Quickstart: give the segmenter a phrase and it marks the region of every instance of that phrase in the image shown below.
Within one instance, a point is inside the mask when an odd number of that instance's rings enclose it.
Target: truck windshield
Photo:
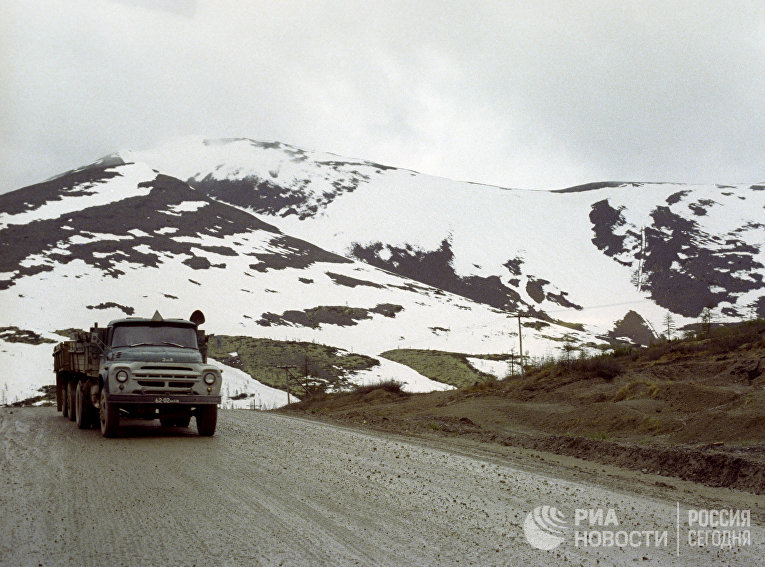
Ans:
[[[153,345],[162,346],[167,345],[197,349],[197,340],[195,328],[184,326],[126,325],[114,327],[114,332],[112,340],[112,346],[117,347],[147,345]]]

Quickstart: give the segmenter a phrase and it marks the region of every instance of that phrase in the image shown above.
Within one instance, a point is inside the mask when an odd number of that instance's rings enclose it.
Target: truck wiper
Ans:
[[[186,346],[172,342],[164,341],[163,344],[185,349],[191,348],[193,347]]]

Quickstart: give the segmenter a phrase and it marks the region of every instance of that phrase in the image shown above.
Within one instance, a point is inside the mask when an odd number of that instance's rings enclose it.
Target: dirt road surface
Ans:
[[[244,411],[221,412],[216,437],[200,438],[193,428],[164,430],[157,426],[127,425],[118,439],[104,440],[97,430],[80,431],[50,408],[0,408],[0,566],[217,565],[684,565],[765,565],[762,497],[722,489],[699,488],[679,480],[671,485],[621,477],[604,468],[602,481],[575,474],[576,467],[537,459],[531,454],[496,454],[479,445],[448,446],[445,442],[360,431],[273,414]],[[749,531],[751,544],[726,547],[688,545],[687,511],[703,507],[750,509],[751,526],[732,529]],[[550,552],[533,548],[524,533],[524,522],[534,507],[555,506],[562,514],[563,542]],[[643,543],[638,547],[576,546],[575,531],[604,532],[667,532],[666,545],[646,547],[644,534],[629,541]],[[576,509],[612,509],[619,526],[575,525]],[[532,539],[540,543],[540,530],[532,530]],[[681,521],[678,540],[678,501]]]

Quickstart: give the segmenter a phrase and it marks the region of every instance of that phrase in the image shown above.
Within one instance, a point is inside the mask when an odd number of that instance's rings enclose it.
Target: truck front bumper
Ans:
[[[173,405],[218,405],[221,401],[221,396],[201,395],[173,394],[158,393],[156,394],[115,394],[107,393],[106,398],[107,402],[121,405],[132,404]]]

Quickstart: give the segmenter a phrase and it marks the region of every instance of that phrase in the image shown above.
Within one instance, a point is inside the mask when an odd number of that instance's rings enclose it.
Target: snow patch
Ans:
[[[0,381],[0,404],[9,404],[43,394],[39,390],[42,386],[55,385],[55,375],[53,369],[53,359],[52,355],[54,344],[48,343],[33,345],[22,343],[13,343],[0,340],[0,367],[3,371]]]
[[[205,201],[184,201],[176,205],[169,207],[172,211],[177,213],[184,212],[195,212],[209,204]]]
[[[454,387],[428,378],[420,374],[413,369],[405,365],[380,357],[375,357],[380,363],[380,365],[364,370],[356,372],[350,377],[353,384],[360,385],[368,385],[386,381],[393,380],[403,383],[403,390],[414,393],[419,392],[441,391],[454,389]]]
[[[470,365],[480,372],[492,375],[498,378],[504,378],[510,374],[512,369],[512,366],[509,361],[497,361],[471,357],[466,357],[466,358]]]
[[[278,408],[287,404],[287,392],[270,387],[254,379],[247,373],[208,357],[208,363],[219,368],[222,372],[223,382],[221,390],[223,407],[233,409],[255,409],[264,410]],[[246,393],[246,398],[233,400],[232,397],[237,397]],[[296,397],[292,394],[291,401],[298,401]]]

